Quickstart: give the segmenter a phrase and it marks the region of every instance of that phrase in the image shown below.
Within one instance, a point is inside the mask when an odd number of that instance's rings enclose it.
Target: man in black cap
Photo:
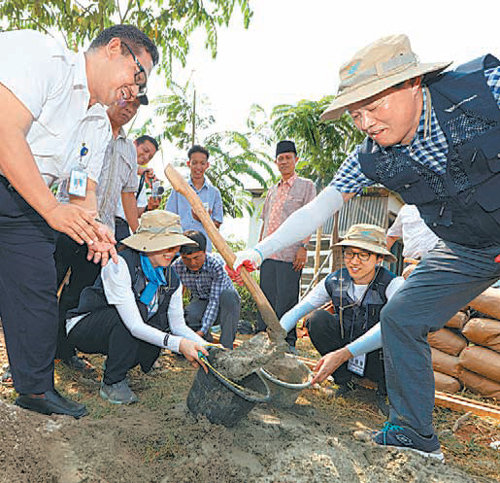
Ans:
[[[268,190],[262,213],[262,226],[259,241],[277,230],[282,223],[294,212],[312,200],[316,194],[315,187],[311,180],[299,177],[295,170],[298,159],[295,145],[293,141],[286,140],[278,142],[276,149],[276,163],[282,179]],[[260,285],[279,319],[298,302],[301,274],[307,259],[307,253],[306,246],[310,237],[308,236],[303,240],[275,253],[263,261],[260,272]],[[296,331],[294,327],[287,336],[287,341],[292,351],[295,351]],[[257,324],[257,330],[262,331],[267,328],[259,313]]]
[[[195,243],[188,246],[182,246],[180,250],[181,257],[172,264],[180,279],[183,286],[190,290],[190,300],[184,311],[186,324],[200,336],[209,342],[212,341],[211,329],[213,325],[220,325],[220,344],[232,350],[240,314],[240,298],[225,270],[225,263],[218,254],[207,253],[207,238],[202,232],[195,230],[188,230],[183,233]]]

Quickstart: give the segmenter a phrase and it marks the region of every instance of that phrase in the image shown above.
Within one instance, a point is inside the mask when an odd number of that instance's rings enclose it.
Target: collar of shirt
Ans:
[[[425,130],[425,126],[427,115],[427,111],[430,107],[432,110],[432,106],[428,106],[427,92],[427,88],[424,86],[422,86],[423,104],[422,111],[417,129],[413,138],[410,144],[410,147],[416,139],[423,139],[426,137],[430,136],[430,132],[426,133]],[[432,118],[432,111],[429,113]]]
[[[116,140],[117,139],[121,138],[125,139],[127,136],[123,128],[124,127],[120,127]]]
[[[294,172],[294,173],[288,180],[284,180],[283,178],[278,182],[278,186],[284,186],[286,185],[291,188],[298,177],[298,176],[296,172]]]
[[[197,193],[201,192],[204,189],[208,189],[210,185],[209,181],[208,180],[205,176],[204,178],[204,182],[203,186],[199,189],[196,188],[193,183],[191,177],[189,177],[188,183],[195,191]]]

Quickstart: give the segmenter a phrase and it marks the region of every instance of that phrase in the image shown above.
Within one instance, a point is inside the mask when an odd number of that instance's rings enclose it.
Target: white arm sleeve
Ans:
[[[343,199],[341,194],[337,189],[332,186],[328,186],[315,198],[310,202],[289,216],[281,226],[271,235],[267,237],[257,244],[255,248],[260,251],[264,259],[277,251],[302,240],[311,234],[331,216],[338,211],[339,211],[343,204]]]
[[[353,356],[357,356],[374,351],[382,347],[382,340],[380,323],[378,323],[353,342],[347,345],[347,348]],[[404,277],[395,277],[386,288],[386,296],[389,301],[397,290],[401,287],[404,282]]]
[[[367,353],[371,352],[382,347],[382,338],[381,334],[380,323],[378,323],[374,326],[364,334],[354,341],[346,346],[349,351],[354,357]]]
[[[288,332],[294,327],[300,319],[314,310],[322,306],[330,300],[330,296],[326,290],[325,284],[323,279],[310,293],[295,306],[282,316],[279,324]]]
[[[208,343],[185,324],[183,305],[182,302],[182,283],[174,293],[171,298],[168,310],[168,317],[170,328],[172,335],[168,338],[167,348],[176,352],[179,352],[180,341],[184,338],[191,340],[198,343],[203,346],[207,345]]]

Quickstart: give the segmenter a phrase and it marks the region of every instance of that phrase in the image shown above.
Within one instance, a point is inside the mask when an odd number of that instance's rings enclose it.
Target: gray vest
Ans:
[[[345,343],[352,342],[372,327],[379,322],[381,309],[387,303],[386,290],[388,285],[396,277],[393,273],[383,267],[379,267],[375,278],[368,287],[362,299],[358,301],[353,300],[347,291],[353,282],[346,268],[337,271],[327,276],[325,280],[325,287],[332,300],[335,310],[335,317],[338,318],[342,309],[342,321]]]
[[[415,161],[398,147],[390,147],[373,152],[375,143],[367,137],[358,156],[362,171],[369,178],[400,194],[406,203],[417,205],[422,217],[429,227],[442,239],[477,248],[500,244],[500,110],[486,82],[484,70],[497,67],[500,63],[495,57],[488,55],[461,66],[454,71],[442,74],[428,84],[435,112],[448,144],[447,168],[445,173],[441,175]]]
[[[141,316],[144,322],[165,332],[169,332],[168,313],[168,308],[171,297],[180,285],[179,277],[173,268],[167,267],[165,271],[166,280],[170,282],[168,286],[159,288],[158,310],[149,320],[147,306],[140,301],[140,297],[147,283],[147,281],[142,271],[139,253],[133,250],[127,249],[118,254],[126,261],[131,277],[132,283],[132,287]],[[85,288],[81,294],[78,307],[68,312],[67,318],[70,318],[87,313],[109,308],[104,292],[101,275],[100,274],[93,286]]]

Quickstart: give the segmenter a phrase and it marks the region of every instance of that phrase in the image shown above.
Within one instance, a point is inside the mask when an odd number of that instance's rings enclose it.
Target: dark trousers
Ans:
[[[219,300],[219,310],[215,324],[221,326],[221,333],[220,342],[225,348],[233,349],[233,343],[235,338],[239,319],[241,302],[238,295],[235,290],[228,289],[221,292]],[[192,330],[197,331],[201,329],[202,319],[208,304],[208,300],[193,299],[185,308],[185,317],[186,323]]]
[[[302,271],[294,271],[292,262],[286,262],[269,259],[265,259],[260,268],[260,287],[274,310],[279,319],[289,310],[298,303],[300,286],[300,280]],[[290,345],[295,345],[297,338],[295,326],[287,335],[286,340]],[[266,326],[259,312],[257,320],[257,330],[262,331],[266,330]]]
[[[57,333],[56,271],[53,257],[55,248],[55,232],[24,200],[10,185],[6,179],[0,176],[0,310],[8,355],[16,391],[21,394],[42,393],[53,389],[53,375]]]
[[[346,339],[342,339],[341,334],[340,325],[337,318],[330,313],[324,310],[316,310],[309,318],[306,325],[308,329],[311,340],[314,346],[322,356],[343,347],[350,342]],[[383,361],[383,354],[381,349],[368,353],[366,359],[364,376],[373,381],[378,383],[379,389],[385,393],[385,375]],[[347,362],[339,367],[333,374],[336,384],[342,384],[351,380],[353,373],[347,369]]]
[[[127,221],[120,217],[115,217],[115,238],[117,242],[117,243],[131,235],[130,234],[130,229],[128,224]]]
[[[69,343],[66,334],[66,314],[68,310],[76,308],[78,306],[80,295],[84,288],[93,285],[100,272],[100,265],[87,260],[87,245],[80,245],[66,235],[62,234],[57,239],[55,255],[54,256],[56,264],[58,287],[61,283],[70,267],[71,273],[68,283],[63,287],[59,301],[58,316],[59,323],[58,332],[56,358],[67,360],[71,358],[75,353],[75,349],[73,345]]]
[[[103,379],[104,383],[110,385],[122,381],[126,376],[129,370],[139,364],[145,372],[149,371],[153,362],[159,356],[160,348],[135,338],[124,325],[115,308],[108,307],[91,313],[78,322],[71,330],[68,336],[69,342],[83,352],[107,355],[106,364]]]
[[[440,329],[459,310],[500,278],[500,264],[494,261],[500,250],[500,245],[476,249],[441,240],[418,265],[411,275],[387,303],[381,313],[381,326],[384,351],[388,394],[391,405],[390,423],[409,426],[420,434],[427,435],[433,433],[432,416],[434,406],[435,392],[431,353],[427,338],[429,332]]]

